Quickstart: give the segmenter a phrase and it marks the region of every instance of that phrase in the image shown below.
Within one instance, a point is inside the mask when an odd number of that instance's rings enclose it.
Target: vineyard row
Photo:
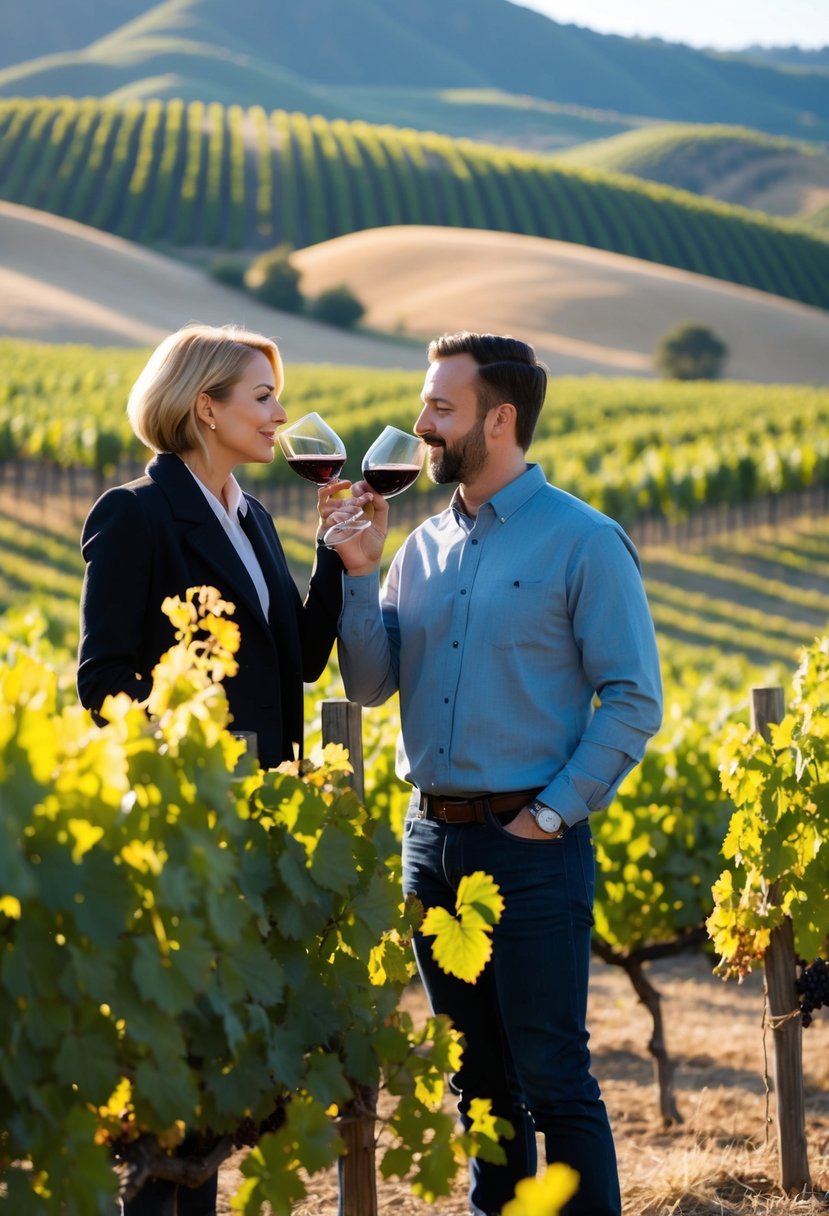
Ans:
[[[388,225],[421,224],[509,231],[582,244],[731,281],[821,307],[829,307],[829,242],[788,223],[654,184],[558,165],[549,157],[414,131],[287,112],[177,100],[134,102],[123,107],[92,99],[60,99],[0,101],[0,198],[62,215],[143,243],[252,250],[286,242],[298,248],[354,231]]]

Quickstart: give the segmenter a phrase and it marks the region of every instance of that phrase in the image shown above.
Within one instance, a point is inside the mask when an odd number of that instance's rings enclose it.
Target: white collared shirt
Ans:
[[[224,490],[229,505],[227,510],[224,505],[187,465],[183,462],[190,472],[225,531],[244,565],[254,585],[266,620],[269,612],[269,591],[260,565],[250,541],[241,526],[240,516],[247,516],[248,504],[235,477],[232,473],[225,484]]]

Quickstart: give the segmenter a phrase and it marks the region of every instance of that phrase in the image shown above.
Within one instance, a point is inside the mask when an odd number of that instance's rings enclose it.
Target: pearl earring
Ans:
[[[217,430],[216,429],[216,425],[213,421],[210,424],[210,429],[213,431]]]

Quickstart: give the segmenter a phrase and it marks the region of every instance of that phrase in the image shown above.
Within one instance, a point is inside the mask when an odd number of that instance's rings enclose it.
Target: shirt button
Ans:
[[[476,545],[478,544],[478,540],[476,539],[472,539],[471,543],[472,545]]]
[[[460,595],[465,596],[467,592],[466,593],[466,589],[462,589],[460,592]]]
[[[459,644],[460,643],[456,640],[457,641],[453,641],[452,646],[453,644],[453,648],[458,648]]]
[[[439,748],[439,754],[444,754],[444,748],[440,747],[442,748]]]
[[[449,698],[447,697],[445,698],[444,699],[444,704],[448,704],[449,702]]]

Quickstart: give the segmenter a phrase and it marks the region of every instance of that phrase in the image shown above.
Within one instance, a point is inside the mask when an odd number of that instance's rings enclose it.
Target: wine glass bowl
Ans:
[[[425,444],[418,436],[387,425],[367,451],[362,462],[363,478],[371,489],[386,499],[404,491],[414,483],[421,472],[425,455]],[[324,535],[324,543],[330,547],[339,544],[371,526],[371,520],[360,511],[331,526]]]
[[[346,450],[342,439],[324,421],[317,413],[312,412],[278,431],[277,438],[287,462],[293,471],[310,482],[320,485],[337,480],[346,458]]]
[[[417,480],[423,465],[425,446],[421,438],[388,425],[370,447],[363,458],[362,467],[363,476],[370,487],[385,498],[391,497],[406,490]]]

